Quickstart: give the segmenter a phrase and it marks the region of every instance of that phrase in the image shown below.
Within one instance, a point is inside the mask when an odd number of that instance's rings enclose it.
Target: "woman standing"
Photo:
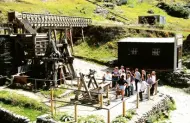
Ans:
[[[126,78],[127,85],[125,91],[125,96],[131,97],[129,96],[132,95],[131,92],[131,75],[129,74],[127,74],[127,80]]]
[[[152,85],[151,89],[150,90],[150,95],[153,96],[155,88],[156,82],[156,75],[155,71],[152,71],[151,75]]]
[[[112,73],[112,87],[113,89],[116,85],[117,81],[118,81],[120,76],[119,72],[118,67],[115,67]]]
[[[146,80],[146,72],[143,68],[141,72],[142,73],[141,78],[144,78],[142,79]]]
[[[117,83],[117,87],[116,98],[117,99],[120,92],[122,96],[122,98],[121,100],[123,100],[125,92],[126,80],[125,82],[124,77],[123,74]]]

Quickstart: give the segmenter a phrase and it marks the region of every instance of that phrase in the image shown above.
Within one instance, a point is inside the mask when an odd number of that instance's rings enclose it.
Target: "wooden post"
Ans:
[[[78,121],[78,110],[76,102],[75,104],[75,122],[77,123]]]
[[[139,93],[137,91],[137,103],[136,108],[139,108]]]
[[[62,68],[59,69],[60,79],[60,85],[64,84],[63,83],[63,81],[62,70],[61,71]]]
[[[35,92],[37,92],[36,80],[35,78]]]
[[[107,123],[110,123],[110,109],[108,109],[108,114],[107,119]]]
[[[107,85],[107,89],[105,90],[107,90],[106,95],[107,98],[109,98],[109,85]]]
[[[150,100],[150,86],[148,84],[148,100]]]
[[[55,29],[54,28],[53,32],[55,43],[56,45],[57,40],[57,36],[56,38],[57,33]]]
[[[82,32],[82,37],[84,43],[84,35],[83,26],[81,30]]]
[[[77,87],[79,87],[80,81],[80,77],[77,77]]]
[[[126,113],[125,100],[123,102],[123,117],[125,117]]]
[[[103,105],[103,94],[100,94],[100,106],[102,109]]]
[[[58,86],[57,81],[57,72],[58,74],[56,66],[59,64],[56,62],[54,62],[52,66],[54,68],[53,73],[54,71],[53,75],[53,79],[54,85],[56,88]]]
[[[56,116],[56,96],[54,100],[54,106],[53,104],[54,109],[54,113]],[[56,89],[55,87],[54,93],[56,93]]]
[[[73,44],[72,33],[72,28],[70,28],[70,36],[71,48],[72,52],[74,52],[73,48]]]
[[[52,117],[54,117],[54,113],[53,100],[53,88],[51,86],[51,93],[50,91],[51,97],[50,101],[51,105],[51,111]]]

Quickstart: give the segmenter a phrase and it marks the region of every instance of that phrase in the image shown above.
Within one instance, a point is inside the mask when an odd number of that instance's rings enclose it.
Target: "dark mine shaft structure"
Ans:
[[[73,44],[72,39],[72,30],[76,28],[83,28],[88,26],[92,22],[90,18],[75,17],[65,16],[61,16],[49,14],[36,14],[28,13],[8,12],[8,22],[4,24],[0,24],[0,78],[8,78],[13,75],[16,77],[22,77],[29,81],[34,81],[38,80],[42,81],[47,82],[46,85],[52,83],[56,85],[60,82],[64,82],[68,78],[74,79],[76,76],[73,64],[72,48]],[[33,77],[35,79],[28,80]]]

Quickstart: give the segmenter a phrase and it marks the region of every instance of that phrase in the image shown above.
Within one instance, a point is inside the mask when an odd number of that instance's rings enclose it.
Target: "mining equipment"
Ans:
[[[49,14],[41,14],[12,12],[8,12],[8,22],[0,24],[0,73],[1,85],[3,82],[1,78],[8,78],[12,80],[12,83],[17,80],[18,83],[25,84],[29,82],[33,83],[37,83],[37,87],[43,86],[44,84],[49,87],[51,83],[56,86],[57,84],[62,83],[68,78],[73,79],[77,76],[76,75],[73,65],[74,58],[72,54],[73,50],[72,49],[73,44],[72,39],[72,30],[76,28],[84,28],[91,24],[92,22],[90,18],[74,17]]]

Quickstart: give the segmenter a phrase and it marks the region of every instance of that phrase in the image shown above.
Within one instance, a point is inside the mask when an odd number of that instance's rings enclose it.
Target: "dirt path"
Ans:
[[[177,110],[176,110],[172,112],[171,112],[170,116],[170,120],[166,121],[169,123],[190,123],[190,95],[189,95],[185,93],[180,89],[173,88],[165,86],[164,86],[159,88],[159,91],[165,94],[171,95],[174,99],[176,103]]]
[[[81,72],[85,74],[88,74],[89,73],[89,69],[92,69],[97,71],[95,75],[96,75],[96,77],[100,78],[104,75],[102,74],[105,73],[108,69],[111,73],[112,69],[111,69],[106,66],[100,65],[93,63],[78,59],[75,59],[73,65],[74,63],[74,67],[78,75],[80,71]]]

